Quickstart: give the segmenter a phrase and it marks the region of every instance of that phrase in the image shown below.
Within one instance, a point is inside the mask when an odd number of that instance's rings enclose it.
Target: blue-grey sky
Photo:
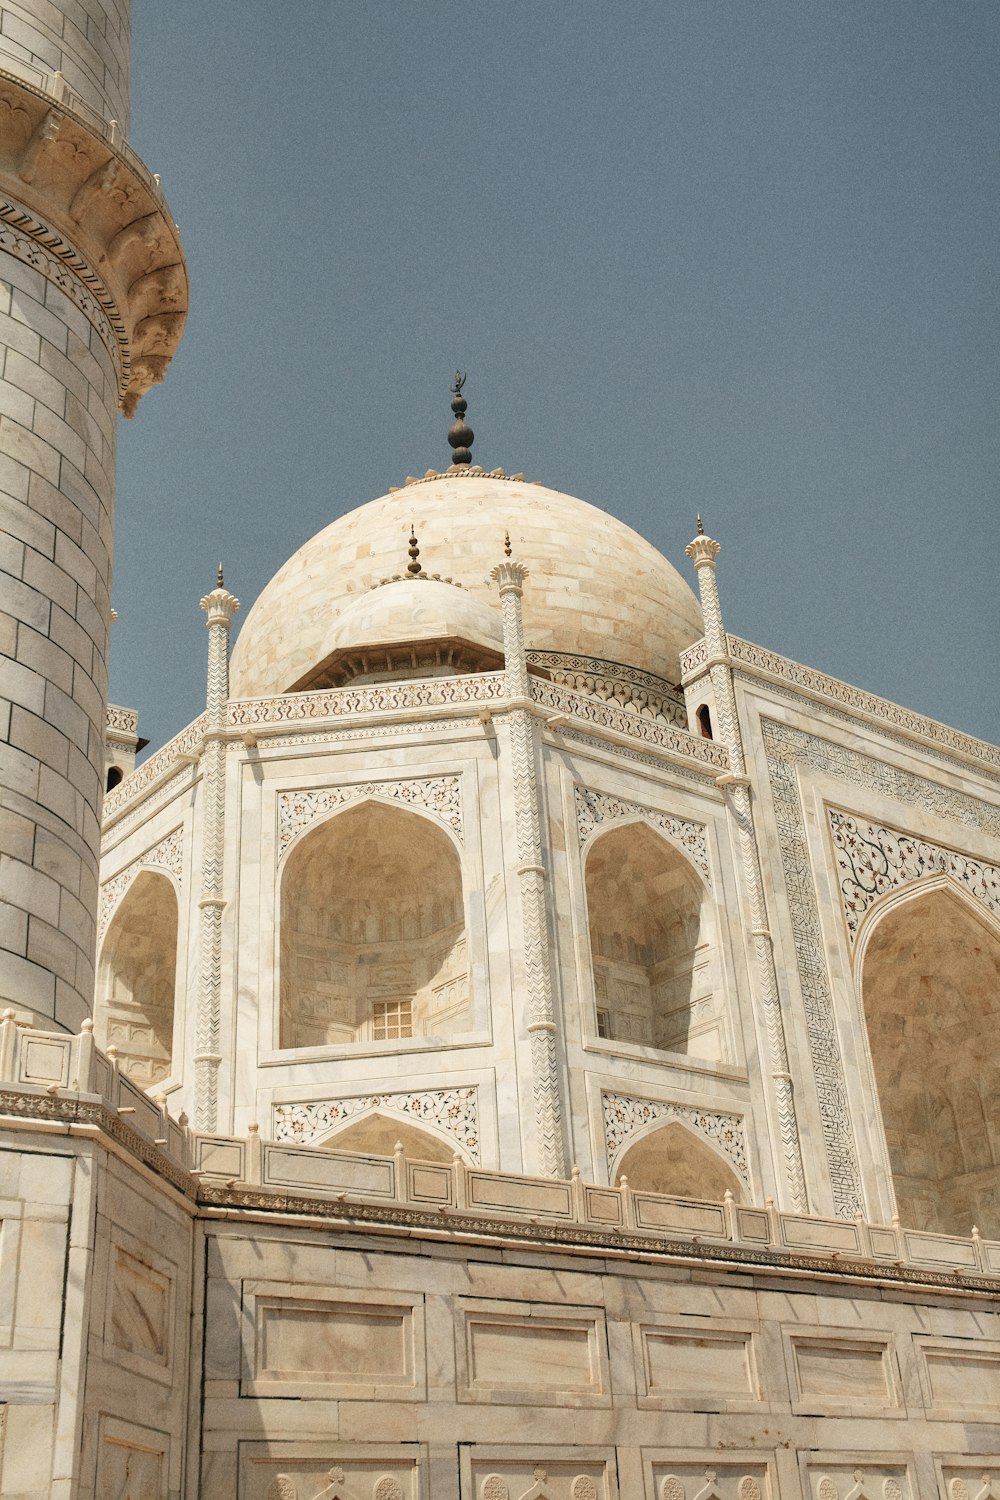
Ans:
[[[436,0],[136,0],[132,142],[162,181],[186,247],[192,288],[189,324],[169,375],[121,430],[111,699],[140,709],[140,730],[159,745],[203,707],[206,633],[198,604],[220,557],[245,610],[288,555],[333,518],[429,467],[445,467],[450,376],[465,368],[476,461],[508,468],[601,505],[637,528],[691,577],[684,553],[698,510],[724,548],[718,572],[729,630],[968,731],[1000,742],[996,671],[1000,350],[997,295],[1000,9],[994,0],[508,0],[462,5]]]

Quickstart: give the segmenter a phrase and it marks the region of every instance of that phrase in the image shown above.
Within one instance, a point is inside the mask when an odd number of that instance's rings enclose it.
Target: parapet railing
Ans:
[[[576,1168],[569,1179],[550,1179],[493,1171],[465,1162],[457,1153],[450,1163],[411,1159],[398,1147],[392,1155],[352,1152],[265,1140],[253,1124],[245,1136],[198,1132],[168,1115],[164,1099],[152,1099],[123,1072],[114,1048],[98,1049],[89,1020],[78,1037],[25,1027],[10,1009],[0,1019],[0,1116],[102,1124],[193,1199],[256,1209],[303,1212],[335,1206],[340,1214],[392,1219],[401,1208],[415,1215],[434,1216],[443,1233],[516,1233],[515,1225],[589,1232],[586,1243],[621,1240],[629,1251],[644,1241],[652,1252],[666,1242],[717,1247],[731,1261],[763,1259],[801,1265],[801,1257],[833,1261],[856,1274],[875,1275],[897,1269],[937,1274],[937,1282],[1000,1276],[1000,1241],[946,1235],[865,1221],[781,1212],[769,1198],[764,1206],[738,1204],[728,1192],[723,1203],[680,1198],[632,1189],[624,1178],[617,1187],[584,1182]]]
[[[1000,772],[1000,748],[944,724],[733,635],[726,635],[727,655],[732,666],[748,675],[789,686],[808,698],[846,710],[858,717],[973,762],[994,773]],[[682,681],[688,683],[708,666],[707,643],[702,639],[681,653]]]
[[[5,53],[3,65],[0,69],[0,81],[5,79],[26,85],[36,93],[45,96],[80,120],[91,133],[103,137],[118,155],[123,158],[159,206],[165,207],[165,200],[158,174],[153,174],[132,147],[128,144],[120,120],[106,118],[91,106],[67,81],[61,71],[48,72]]]
[[[676,726],[645,717],[639,712],[540,678],[531,678],[532,701],[551,711],[555,717],[566,717],[578,722],[578,727],[584,728],[589,726],[608,729],[666,752],[697,760],[721,773],[729,770],[729,755],[724,746]]]

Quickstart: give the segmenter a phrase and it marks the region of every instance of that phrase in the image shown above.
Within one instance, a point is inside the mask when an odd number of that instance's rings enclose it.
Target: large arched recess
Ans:
[[[728,1190],[738,1202],[742,1195],[742,1185],[736,1173],[720,1154],[688,1128],[675,1120],[646,1132],[626,1151],[617,1164],[616,1181],[626,1177],[633,1191],[646,1191],[699,1200],[722,1201]]]
[[[469,1029],[470,989],[461,866],[450,836],[422,815],[370,800],[335,815],[305,834],[290,852],[281,877],[280,957],[280,1045],[286,1048],[400,1041],[408,1037],[455,1034]]]
[[[97,1038],[100,1044],[117,1048],[121,1068],[142,1088],[151,1088],[171,1074],[177,958],[178,904],[173,884],[165,874],[142,869],[126,891],[110,923],[102,945],[98,969],[97,998]]]
[[[585,871],[588,920],[599,1036],[714,1061],[728,1059],[726,1016],[719,987],[710,898],[706,886],[684,856],[644,821],[616,825],[599,834],[587,849]]]
[[[887,898],[883,911],[874,910],[861,955],[862,995],[874,1073],[879,1096],[899,1217],[905,1227],[967,1236],[975,1223],[985,1236],[1000,1238],[1000,931],[952,882],[937,882],[933,887],[903,898]]]

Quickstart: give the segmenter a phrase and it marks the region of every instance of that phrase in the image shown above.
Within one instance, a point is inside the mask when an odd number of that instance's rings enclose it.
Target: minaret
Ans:
[[[0,781],[3,925],[0,929],[0,1002],[32,1014],[40,1024],[76,1030],[92,1009],[99,825],[103,789],[108,636],[114,517],[116,412],[131,416],[144,390],[161,380],[181,334],[187,306],[187,278],[178,233],[156,179],[129,146],[130,0],[20,0],[3,8],[0,53],[0,568]]]
[[[731,772],[717,778],[717,785],[724,788],[740,857],[743,888],[750,922],[757,1008],[763,1023],[764,1058],[772,1076],[767,1105],[774,1127],[774,1139],[779,1147],[775,1164],[783,1206],[798,1212],[808,1212],[809,1207],[785,1033],[753,814],[751,790],[716,577],[716,563],[722,545],[704,533],[701,516],[697,516],[697,534],[685,550],[696,568],[703,615],[709,672],[718,716],[718,738],[728,750]]]

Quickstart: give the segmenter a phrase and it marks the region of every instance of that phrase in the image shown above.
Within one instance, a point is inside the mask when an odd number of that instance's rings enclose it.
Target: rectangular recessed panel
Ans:
[[[166,1359],[169,1328],[169,1301],[170,1279],[118,1245],[115,1251],[111,1306],[111,1340],[117,1348],[159,1361]]]
[[[924,1349],[924,1355],[932,1404],[958,1408],[988,1409],[994,1413],[1000,1412],[1000,1353],[979,1353],[954,1349]]]
[[[381,1307],[350,1302],[258,1302],[257,1375],[259,1379],[360,1384],[407,1384],[412,1378],[412,1313],[409,1307]]]
[[[794,1339],[793,1346],[799,1389],[802,1396],[824,1396],[849,1401],[872,1398],[882,1405],[892,1397],[886,1362],[886,1345],[878,1343],[839,1344],[831,1341],[810,1341]]]
[[[719,1336],[695,1334],[687,1330],[643,1329],[648,1395],[691,1396],[707,1395],[746,1399],[755,1397],[751,1376],[749,1333]]]
[[[596,1390],[601,1385],[595,1358],[593,1325],[549,1323],[540,1321],[470,1320],[468,1326],[470,1383],[475,1387],[530,1389],[545,1391]]]

